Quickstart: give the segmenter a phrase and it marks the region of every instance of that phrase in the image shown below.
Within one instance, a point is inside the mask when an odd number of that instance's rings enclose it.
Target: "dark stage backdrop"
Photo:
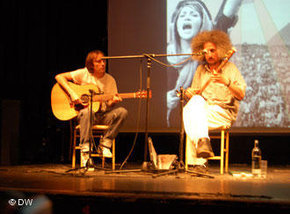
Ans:
[[[289,132],[290,124],[289,120],[290,100],[289,86],[290,82],[289,61],[289,31],[290,15],[286,8],[290,8],[290,2],[283,0],[273,1],[269,0],[261,1],[244,0],[239,7],[234,6],[234,1],[214,0],[199,0],[199,12],[195,12],[197,7],[188,7],[194,15],[188,20],[182,19],[182,8],[177,5],[182,0],[150,0],[142,1],[128,0],[124,1],[114,0],[109,0],[108,29],[108,47],[109,55],[114,56],[141,55],[145,53],[153,54],[170,53],[186,53],[191,51],[180,51],[187,47],[181,47],[179,37],[197,28],[207,30],[213,28],[223,29],[228,32],[237,51],[231,60],[237,65],[245,79],[247,84],[246,96],[241,103],[238,117],[233,129],[242,132],[262,131],[283,132]],[[195,71],[195,64],[181,66],[169,68],[153,62],[151,72],[151,80],[152,98],[150,104],[149,130],[165,132],[172,131],[178,131],[180,123],[179,105],[178,100],[174,100],[175,89],[182,85],[186,88],[190,83],[178,83],[179,77],[187,75],[191,79]],[[143,75],[139,74],[140,59],[115,59],[109,60],[110,71],[118,81],[120,93],[139,89],[139,80],[141,75],[143,82],[143,88],[146,88],[146,58],[143,59]],[[129,109],[130,117],[123,130],[132,131],[136,130],[137,106],[138,101],[127,101],[123,104]],[[184,59],[178,59],[157,57],[155,58],[167,64],[178,63]],[[145,102],[142,102],[142,129],[144,129],[145,111]],[[177,19],[179,24],[183,28],[183,32],[175,30]],[[223,13],[233,14],[233,18],[229,19],[222,16]],[[193,23],[197,21],[203,23],[203,27],[195,27]],[[201,19],[200,10],[204,13]]]
[[[50,104],[50,92],[52,87],[55,82],[54,77],[57,73],[73,70],[84,66],[85,58],[88,52],[94,49],[100,49],[107,53],[107,1],[86,0],[82,1],[77,0],[63,1],[50,0],[34,1],[3,0],[0,4],[0,13],[1,39],[0,43],[1,97],[2,105],[17,103],[17,106],[10,111],[6,108],[5,113],[11,117],[15,117],[15,109],[19,109],[20,112],[18,130],[19,135],[14,135],[12,138],[18,137],[19,145],[19,158],[28,161],[57,161],[64,158],[65,154],[69,152],[69,141],[68,122],[58,121],[52,114]],[[5,121],[1,117],[1,127],[6,126]],[[2,133],[1,140],[10,138],[3,136],[10,133]],[[12,142],[1,142],[1,144],[9,144]],[[10,100],[16,100],[17,102],[7,102]]]

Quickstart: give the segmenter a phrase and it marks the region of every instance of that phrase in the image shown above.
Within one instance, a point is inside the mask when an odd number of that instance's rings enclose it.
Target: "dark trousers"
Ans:
[[[109,129],[105,131],[101,144],[106,147],[111,148],[113,138],[114,139],[115,139],[118,133],[120,128],[127,117],[128,113],[128,111],[124,108],[122,107],[118,107],[111,110],[104,112],[99,112],[93,113],[93,124],[104,125],[108,125]],[[80,143],[81,145],[90,141],[90,115],[89,108],[85,108],[80,111],[77,118],[80,125]]]

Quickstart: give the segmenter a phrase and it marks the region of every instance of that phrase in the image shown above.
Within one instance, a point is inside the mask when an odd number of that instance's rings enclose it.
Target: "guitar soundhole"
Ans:
[[[82,103],[74,105],[74,109],[77,111],[79,111],[87,106],[88,106],[90,98],[90,96],[86,94],[83,94],[83,96],[82,94],[80,98],[81,102]]]
[[[89,95],[85,94],[84,93],[81,97],[82,104],[85,105],[89,103],[90,97]]]

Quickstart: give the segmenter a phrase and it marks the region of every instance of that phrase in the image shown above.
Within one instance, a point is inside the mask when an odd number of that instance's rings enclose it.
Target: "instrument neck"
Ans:
[[[114,94],[105,94],[101,95],[97,95],[94,97],[94,101],[105,101],[111,99],[116,95]],[[134,98],[136,97],[136,93],[120,93],[117,95],[123,99],[130,98]]]
[[[136,97],[136,93],[122,93],[118,95],[122,98],[132,98]]]

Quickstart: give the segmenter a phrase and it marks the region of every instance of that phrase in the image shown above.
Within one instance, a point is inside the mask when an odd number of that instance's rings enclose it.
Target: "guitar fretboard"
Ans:
[[[94,97],[94,101],[106,101],[111,99],[116,95],[114,94],[105,94],[101,95],[95,95]],[[117,95],[119,96],[123,99],[137,98],[137,97],[136,93],[121,93]]]

